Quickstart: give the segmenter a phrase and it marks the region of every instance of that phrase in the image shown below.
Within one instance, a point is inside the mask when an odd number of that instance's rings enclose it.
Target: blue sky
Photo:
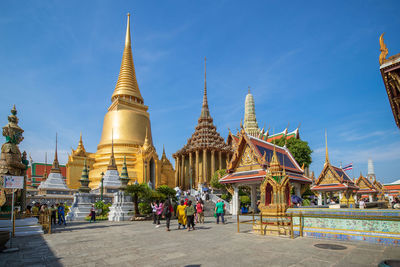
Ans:
[[[193,132],[200,114],[204,80],[204,57],[207,56],[207,77],[209,105],[216,127],[225,139],[229,130],[238,128],[244,112],[244,101],[249,85],[255,98],[257,118],[260,126],[266,125],[277,132],[289,125],[289,131],[301,124],[301,139],[308,141],[314,151],[311,168],[318,176],[324,161],[324,132],[327,128],[331,163],[338,164],[354,162],[354,175],[367,172],[367,161],[370,156],[374,161],[377,178],[385,183],[400,179],[398,168],[400,161],[400,133],[395,124],[379,70],[379,36],[383,31],[390,55],[400,53],[400,34],[399,1],[106,1],[27,1],[0,1],[0,86],[1,90],[0,125],[6,125],[10,109],[15,102],[19,113],[20,125],[25,131],[21,149],[30,152],[34,161],[44,161],[44,153],[48,152],[49,162],[53,158],[55,131],[59,136],[59,159],[64,164],[71,147],[76,148],[81,130],[86,149],[94,153],[101,136],[102,125],[118,75],[123,50],[127,12],[132,12],[131,25],[135,66],[140,89],[150,113],[154,144],[161,157],[163,143],[169,157],[184,145]]]

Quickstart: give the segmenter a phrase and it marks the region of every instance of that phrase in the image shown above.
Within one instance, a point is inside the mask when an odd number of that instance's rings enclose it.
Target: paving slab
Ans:
[[[171,231],[167,232],[164,223],[158,229],[150,222],[117,222],[71,223],[66,226],[57,226],[53,234],[41,235],[29,237],[17,237],[14,241],[15,246],[19,247],[21,251],[8,254],[0,252],[0,266],[25,266],[29,265],[52,266],[375,266],[384,259],[400,259],[400,247],[390,247],[360,242],[351,242],[309,238],[305,237],[292,239],[280,237],[262,236],[251,232],[251,225],[241,225],[241,233],[237,233],[237,225],[233,222],[224,225],[215,223],[213,217],[208,217],[205,224],[197,225],[196,231],[178,230],[175,219],[171,225]],[[343,250],[320,249],[314,246],[317,244],[339,245],[344,246]]]

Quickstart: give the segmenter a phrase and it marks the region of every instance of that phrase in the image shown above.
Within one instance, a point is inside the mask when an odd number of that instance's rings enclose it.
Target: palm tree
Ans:
[[[145,184],[131,184],[126,187],[125,192],[131,195],[132,195],[134,204],[135,206],[134,215],[135,217],[140,214],[138,205],[139,199],[145,197],[151,192],[149,187]]]

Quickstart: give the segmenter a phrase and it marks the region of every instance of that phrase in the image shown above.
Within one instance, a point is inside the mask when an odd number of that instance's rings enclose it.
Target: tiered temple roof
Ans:
[[[381,53],[379,59],[381,76],[382,76],[394,118],[397,125],[400,129],[400,53],[396,55],[391,56],[387,59],[388,50],[384,42],[383,35],[385,34],[382,34],[379,39],[380,45],[380,49]]]
[[[233,183],[262,181],[265,177],[267,171],[270,167],[274,152],[280,165],[289,177],[290,181],[303,183],[307,184],[311,184],[312,181],[304,175],[304,172],[286,147],[281,147],[249,135],[242,129],[240,136],[236,141],[238,147],[227,169],[229,174],[219,180],[222,183]],[[254,155],[257,162],[260,166],[260,168],[256,170],[244,171],[235,171],[236,167],[238,166],[245,149],[246,143],[250,147],[253,155]]]
[[[331,192],[335,191],[358,190],[359,188],[347,174],[343,169],[332,165],[329,160],[327,141],[327,136],[326,139],[326,157],[324,167],[315,183],[315,185],[311,187],[311,190],[316,191],[326,191]]]
[[[359,178],[355,181],[355,184],[360,188],[357,192],[357,193],[366,194],[372,194],[377,193],[381,190],[379,190],[374,186],[373,181],[372,181],[365,177],[360,173],[360,174]]]
[[[195,131],[192,135],[188,140],[186,145],[181,149],[176,152],[173,156],[175,157],[182,154],[186,155],[197,150],[205,150],[203,149],[211,150],[227,152],[231,152],[231,147],[226,144],[224,140],[217,131],[213,123],[213,120],[210,114],[207,98],[207,94],[206,73],[205,74],[205,78],[203,100],[201,112]]]

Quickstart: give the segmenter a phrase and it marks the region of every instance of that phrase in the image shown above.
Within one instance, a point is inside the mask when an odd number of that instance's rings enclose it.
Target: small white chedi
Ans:
[[[124,157],[124,161],[121,173],[121,177],[119,178],[121,186],[119,191],[114,193],[114,198],[112,206],[110,207],[110,211],[108,217],[108,221],[124,221],[132,219],[133,213],[134,205],[132,201],[132,196],[126,195],[123,190],[127,185],[130,179],[129,180],[127,169],[126,161],[126,157]]]

